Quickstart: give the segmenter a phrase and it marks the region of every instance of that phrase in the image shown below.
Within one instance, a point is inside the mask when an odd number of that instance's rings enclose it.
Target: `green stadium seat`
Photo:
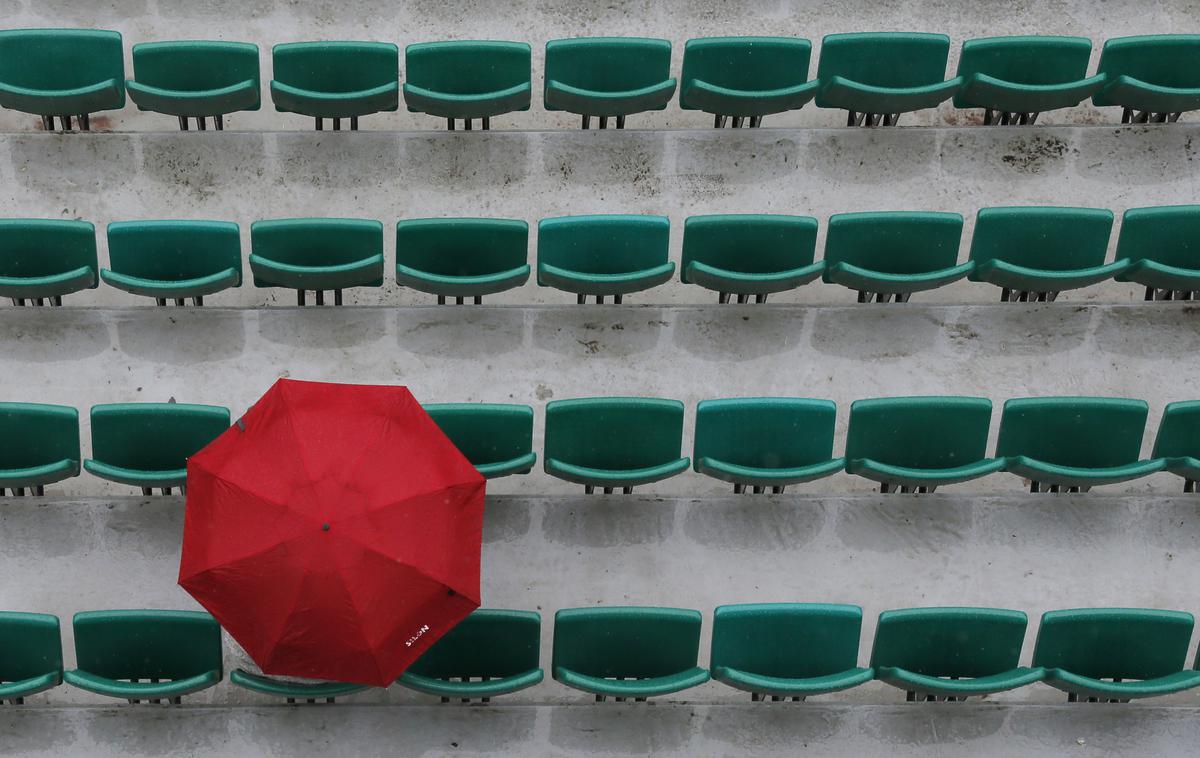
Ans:
[[[943,82],[951,40],[943,34],[884,32],[871,33],[831,34],[823,38],[818,67],[819,88],[815,100],[816,107],[848,110],[848,126],[895,126],[901,113],[936,107],[954,94],[962,84],[961,76]]]
[[[1004,469],[1004,459],[985,457],[992,407],[991,401],[984,398],[932,396],[866,399],[855,401],[851,407],[845,455],[845,471],[880,483],[880,492],[933,492],[939,486],[969,481]]]
[[[765,303],[768,295],[787,291],[819,279],[824,269],[824,262],[814,262],[817,228],[817,220],[807,216],[761,215],[694,215],[685,220],[681,272],[681,280],[718,292],[718,303],[728,303],[734,294],[738,303],[746,303],[752,295],[757,303]]]
[[[22,705],[25,698],[56,687],[63,682],[63,659],[59,619],[52,615],[0,611],[0,703],[7,701],[14,705]]]
[[[643,702],[649,697],[672,694],[708,682],[709,672],[696,665],[702,620],[699,611],[673,608],[636,607],[591,607],[559,610],[555,617],[552,670],[554,679],[572,688],[594,694],[598,703],[611,696],[619,703],[628,698]]]
[[[1113,220],[1112,211],[1100,209],[1052,207],[998,207],[982,209],[978,212],[969,260],[975,265],[967,278],[972,281],[987,282],[1002,288],[1001,301],[1053,302],[1061,291],[1082,288],[1110,279],[1128,266],[1129,260],[1120,259],[1108,264],[1104,263]]]
[[[477,697],[486,703],[492,698],[532,687],[543,680],[543,670],[539,667],[541,622],[539,613],[516,610],[479,609],[472,613],[437,641],[401,675],[398,682],[409,689],[440,697],[443,703],[458,697],[463,703]]]
[[[685,110],[700,110],[714,115],[714,127],[721,128],[730,120],[734,129],[746,125],[752,128],[760,127],[763,116],[799,109],[813,98],[819,85],[819,80],[807,81],[812,43],[808,39],[789,37],[713,37],[688,40],[685,46],[681,78],[680,107]]]
[[[1164,470],[1185,479],[1184,493],[1198,492],[1196,484],[1200,477],[1200,401],[1184,401],[1167,404],[1158,430],[1151,459],[1164,462]]]
[[[675,273],[675,263],[668,261],[669,223],[668,217],[647,215],[590,215],[543,219],[539,222],[537,283],[541,286],[548,286],[576,294],[578,303],[584,303],[588,295],[596,296],[596,303],[603,303],[605,296],[612,295],[616,304],[622,303],[624,295],[645,290],[669,281]]]
[[[90,131],[90,113],[118,109],[125,105],[125,74],[121,35],[114,31],[87,29],[11,29],[0,31],[0,107],[41,116],[44,129],[54,130],[54,118],[58,116],[61,129],[71,132],[73,116],[80,131]]]
[[[1148,412],[1148,405],[1142,400],[1090,397],[1014,398],[1005,402],[996,451],[997,457],[1005,459],[1005,470],[1030,480],[1032,492],[1087,492],[1092,486],[1130,481],[1162,470],[1167,463],[1162,460],[1138,460]]]
[[[877,679],[906,691],[908,701],[962,701],[968,697],[995,694],[1041,681],[1043,673],[1040,668],[1020,667],[1018,662],[1027,626],[1027,615],[1020,611],[985,608],[942,607],[893,610],[882,613],[877,626],[871,661]]]
[[[1050,611],[1043,615],[1033,655],[1033,666],[1046,669],[1043,682],[1068,694],[1068,702],[1127,702],[1132,699],[1161,696],[1200,686],[1200,671],[1184,668],[1194,621],[1191,613],[1153,609],[1092,608]]]
[[[966,40],[963,44],[957,72],[964,85],[954,96],[953,105],[957,108],[981,108],[985,110],[983,125],[1033,124],[1041,112],[1074,107],[1094,94],[1104,85],[1105,75],[1086,76],[1092,45],[1091,40],[1082,37],[1046,36],[1010,36]]]
[[[223,130],[223,115],[240,111],[258,111],[261,104],[259,49],[252,43],[187,40],[136,44],[132,52],[134,78],[125,82],[130,97],[140,110],[160,113],[177,117],[182,131],[189,128],[188,118],[195,118],[199,130],[206,130],[206,118],[211,117],[215,130]]]
[[[531,271],[528,261],[528,224],[521,220],[473,218],[430,218],[399,221],[396,228],[397,263],[396,276],[398,284],[437,296],[438,305],[452,297],[460,304],[470,296],[479,305],[483,296],[502,292],[522,286],[527,282]]]
[[[5,489],[11,489],[13,495],[22,496],[27,488],[35,495],[44,495],[44,486],[79,475],[80,469],[80,438],[78,413],[74,407],[25,403],[0,402],[0,496],[5,495]]]
[[[533,424],[533,409],[527,405],[505,404],[463,403],[459,404],[430,404],[423,407],[446,435],[483,476],[490,479],[515,474],[529,474],[538,459],[532,448]]]
[[[98,266],[94,225],[87,221],[44,219],[0,219],[0,297],[9,297],[17,306],[46,304],[62,305],[62,296],[98,287]]]
[[[230,413],[225,407],[170,403],[98,404],[91,409],[92,458],[84,461],[84,468],[90,473],[103,479],[142,488],[143,494],[150,495],[152,486],[161,488],[163,494],[171,494],[172,487],[179,487],[186,494],[186,463],[189,458],[230,427]]]
[[[383,225],[376,220],[324,218],[297,218],[253,222],[251,229],[251,253],[249,260],[255,287],[281,287],[297,290],[297,305],[306,305],[306,291],[315,291],[317,305],[324,305],[324,291],[333,290],[335,305],[342,305],[342,290],[353,287],[382,287],[384,263],[383,248]]]
[[[195,611],[145,610],[107,610],[76,613],[73,621],[77,668],[66,672],[64,679],[71,685],[93,693],[137,703],[143,700],[179,704],[183,696],[198,692],[216,685],[223,677],[220,627],[210,614]]]
[[[181,306],[190,297],[196,306],[202,306],[204,297],[232,287],[241,287],[242,267],[240,235],[238,224],[218,221],[135,221],[109,223],[107,234],[111,269],[101,269],[100,277],[107,284],[132,294],[154,298],[158,306],[166,306],[168,299]]]
[[[618,486],[628,495],[635,486],[656,482],[681,473],[690,466],[689,458],[681,456],[684,405],[680,401],[652,398],[603,397],[551,401],[546,407],[544,471],[549,475],[585,486],[585,492],[591,494],[599,486],[608,495]]]
[[[873,670],[857,665],[862,615],[861,607],[851,605],[789,603],[722,605],[715,610],[711,650],[712,678],[738,690],[750,692],[752,701],[792,699],[802,701],[811,696],[846,690],[872,680]]]
[[[774,494],[783,493],[786,486],[807,482],[826,477],[843,469],[844,459],[832,457],[836,407],[832,401],[800,398],[736,398],[702,401],[697,409],[693,455],[694,471],[733,484],[735,494],[751,490],[758,495],[769,486]]]
[[[480,119],[482,130],[490,129],[490,118],[503,114],[529,110],[531,99],[531,47],[525,42],[491,41],[448,41],[407,45],[405,52],[406,81],[402,90],[408,110],[445,118],[449,129],[454,131],[456,119],[464,121],[464,129],[471,130],[473,119]]]
[[[269,696],[285,698],[287,703],[293,704],[300,700],[311,704],[322,700],[328,703],[334,703],[336,698],[368,690],[368,686],[338,682],[296,682],[272,677],[257,673],[249,672],[243,669],[236,669],[230,673],[230,681],[236,685],[245,689]]]
[[[1125,212],[1119,235],[1116,256],[1130,261],[1129,266],[1115,277],[1117,281],[1135,282],[1146,287],[1145,300],[1192,300],[1200,296],[1200,216],[1200,204],[1158,207],[1132,208]]]
[[[1132,36],[1106,40],[1098,66],[1098,73],[1106,76],[1106,84],[1092,99],[1093,104],[1100,107],[1119,106],[1123,108],[1122,123],[1160,123],[1177,121],[1182,112],[1200,109],[1200,35],[1166,35]]]
[[[668,40],[627,37],[598,37],[550,40],[546,45],[544,103],[547,111],[561,110],[581,115],[583,128],[588,129],[593,116],[598,117],[600,129],[607,128],[609,117],[615,117],[618,130],[624,128],[626,116],[653,110],[664,110],[674,94],[677,81],[670,76],[671,44]]]
[[[912,293],[937,288],[968,276],[973,265],[970,261],[956,266],[963,223],[960,214],[931,212],[866,212],[835,214],[830,219],[825,248],[823,280],[857,290],[859,302],[870,302],[873,296],[877,302],[907,302]]]
[[[358,130],[358,120],[361,116],[399,110],[399,47],[390,43],[347,41],[309,42],[277,44],[273,48],[273,64],[274,78],[269,85],[276,110],[314,117],[317,130],[322,130],[324,118],[331,119],[334,130],[340,130],[342,119],[348,118],[350,130]]]

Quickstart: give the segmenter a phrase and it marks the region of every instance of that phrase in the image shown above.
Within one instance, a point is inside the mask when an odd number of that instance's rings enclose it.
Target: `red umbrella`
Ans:
[[[179,582],[238,641],[265,673],[387,686],[430,645],[479,605],[481,538],[485,480],[445,436],[405,387],[348,385],[280,380],[232,427],[188,461],[187,501]]]

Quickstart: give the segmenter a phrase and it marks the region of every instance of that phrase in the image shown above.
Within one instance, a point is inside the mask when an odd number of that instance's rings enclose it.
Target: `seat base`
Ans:
[[[1182,114],[1182,111],[1173,113],[1163,112],[1140,111],[1127,107],[1123,109],[1121,124],[1173,123],[1177,122]]]

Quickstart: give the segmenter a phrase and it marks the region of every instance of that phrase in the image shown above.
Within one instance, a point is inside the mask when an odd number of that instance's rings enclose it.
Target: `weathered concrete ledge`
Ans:
[[[0,713],[6,755],[62,755],[127,756],[169,752],[175,756],[313,755],[351,752],[356,755],[564,755],[793,756],[797,754],[876,756],[1024,756],[1189,755],[1200,738],[1200,711],[1193,707],[1156,707],[1143,704],[1047,706],[967,704],[833,705],[810,703],[797,704],[695,705],[664,704],[557,706],[477,706],[407,707],[351,705],[235,708],[207,707],[5,708]]]

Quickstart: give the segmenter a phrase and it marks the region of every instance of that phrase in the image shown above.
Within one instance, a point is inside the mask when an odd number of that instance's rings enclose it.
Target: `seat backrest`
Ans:
[[[963,221],[960,214],[935,212],[866,212],[834,214],[829,221],[824,258],[829,265],[842,262],[879,272],[894,274],[921,274],[954,266],[957,261]]]
[[[1116,255],[1117,259],[1128,258],[1135,261],[1145,259],[1180,268],[1200,270],[1200,205],[1171,206],[1132,208],[1125,211],[1118,239]]]
[[[42,219],[0,219],[0,277],[38,277],[59,274],[83,267],[89,267],[95,272],[98,268],[94,224],[85,221]]]
[[[995,259],[1026,268],[1061,271],[1095,267],[1103,264],[1114,218],[1111,211],[1104,209],[1053,207],[994,207],[981,209],[978,213],[969,258],[979,264]]]
[[[1063,669],[1072,673],[1098,679],[1148,679],[1179,672],[1183,668],[1194,622],[1191,613],[1170,610],[1111,608],[1090,608],[1050,611],[1043,615],[1038,633],[1032,662],[1034,666]]]
[[[848,460],[870,459],[885,464],[912,468],[933,469],[951,468],[974,463],[985,458],[992,406],[987,398],[943,396],[864,399],[855,401],[851,407],[845,454]]]
[[[1007,82],[1026,85],[1048,85],[1068,83],[1085,78],[1092,46],[1091,40],[1084,37],[1050,36],[1007,36],[975,39],[964,41],[956,74],[965,77],[982,74]]]
[[[1132,399],[1085,397],[1011,398],[1004,405],[996,452],[999,457],[1023,456],[1057,465],[1091,468],[1114,467],[1138,461],[1149,407],[1144,401]]]
[[[1003,609],[950,607],[946,608],[917,608],[886,611],[880,615],[871,656],[871,667],[894,667],[929,676],[973,678],[998,674],[1017,667],[1027,625],[1025,612]]]
[[[882,32],[869,33],[830,34],[823,38],[818,66],[818,78],[825,81],[836,75],[862,84],[880,87],[905,88],[941,83],[945,73],[950,41],[946,35],[925,33]]]
[[[637,89],[657,84],[670,78],[671,44],[668,40],[631,37],[595,37],[551,40],[547,42],[545,60],[545,82],[556,81],[586,90],[615,92]]]
[[[862,609],[856,605],[792,603],[766,603],[720,606],[715,610],[712,636],[711,667],[727,667],[760,675],[787,678],[804,678],[831,675],[857,667],[862,615]]]
[[[1108,39],[1103,48],[1097,71],[1113,79],[1120,76],[1128,76],[1150,84],[1164,87],[1193,88],[1200,86],[1200,35],[1191,34],[1187,35],[1157,35],[1135,36]]]
[[[54,615],[0,611],[0,683],[24,680],[55,672],[61,676],[63,670],[62,649],[59,619]]]
[[[260,78],[259,50],[256,44],[233,42],[188,40],[134,44],[132,55],[135,79],[138,83],[163,89],[185,91],[202,91],[232,86],[248,80],[258,83]]]
[[[758,468],[791,468],[825,462],[832,458],[836,405],[832,401],[802,398],[733,398],[701,401],[697,408],[693,459],[698,462],[703,457],[737,465]]]
[[[121,35],[115,31],[88,29],[12,29],[0,31],[0,82],[34,90],[70,90],[89,86],[108,80],[115,80],[123,92],[125,77]]]
[[[399,81],[399,48],[391,43],[352,41],[319,41],[277,44],[273,49],[273,71],[274,79],[294,87],[320,92],[345,93],[368,89]]]
[[[688,281],[688,265],[695,261],[726,270],[749,274],[781,272],[808,265],[814,261],[818,223],[815,218],[803,216],[745,214],[693,216],[685,220],[682,257],[682,274],[684,282]]]
[[[419,675],[439,679],[462,678],[499,678],[519,675],[538,667],[540,651],[540,615],[536,612],[512,610],[480,609],[473,612],[434,643],[407,671]]]
[[[399,221],[396,228],[397,262],[414,269],[443,276],[474,276],[491,274],[523,266],[528,262],[528,223],[522,220],[474,218],[430,218]]]
[[[781,89],[802,84],[807,80],[812,43],[806,39],[791,37],[711,37],[688,40],[685,46],[681,78],[684,84],[698,79],[717,86],[735,90],[754,91]]]
[[[1165,409],[1157,433],[1152,458],[1176,458],[1185,457],[1200,458],[1200,401],[1181,401],[1168,404]]]
[[[673,608],[641,607],[596,607],[559,610],[556,614],[553,647],[553,669],[563,668],[589,676],[608,678],[650,678],[673,674],[696,667],[702,618],[698,611]]]
[[[684,407],[680,401],[652,398],[605,397],[551,401],[546,407],[545,436],[545,457],[584,467],[613,470],[627,470],[651,467],[680,459]]]
[[[181,679],[212,671],[222,672],[221,628],[209,614],[195,611],[145,610],[108,610],[76,613],[73,620],[77,665],[80,670],[111,679]]]
[[[485,94],[531,82],[531,47],[525,42],[468,40],[410,44],[405,49],[406,81],[415,86],[434,91],[462,95]]]
[[[208,276],[232,268],[240,273],[242,269],[240,234],[238,225],[230,222],[216,221],[163,220],[120,222],[109,223],[107,230],[110,266],[118,273],[149,279],[176,281]]]
[[[25,403],[0,403],[0,469],[10,470],[35,467],[63,460],[80,461],[80,439],[78,413],[74,407]]]
[[[592,215],[542,219],[539,223],[538,242],[538,262],[588,274],[609,274],[636,271],[665,263],[668,259],[669,230],[670,224],[667,217],[647,215]]]
[[[92,455],[95,460],[120,467],[150,471],[166,471],[185,468],[187,459],[230,427],[230,413],[225,407],[171,403],[129,403],[93,406],[91,414]]]
[[[275,262],[301,266],[320,266],[348,264],[381,254],[383,250],[383,225],[375,220],[339,218],[298,218],[256,221],[251,228],[251,245],[253,253]]]
[[[528,405],[508,404],[463,403],[459,404],[432,404],[423,406],[442,431],[474,466],[501,462],[525,455],[532,451],[533,409]]]

